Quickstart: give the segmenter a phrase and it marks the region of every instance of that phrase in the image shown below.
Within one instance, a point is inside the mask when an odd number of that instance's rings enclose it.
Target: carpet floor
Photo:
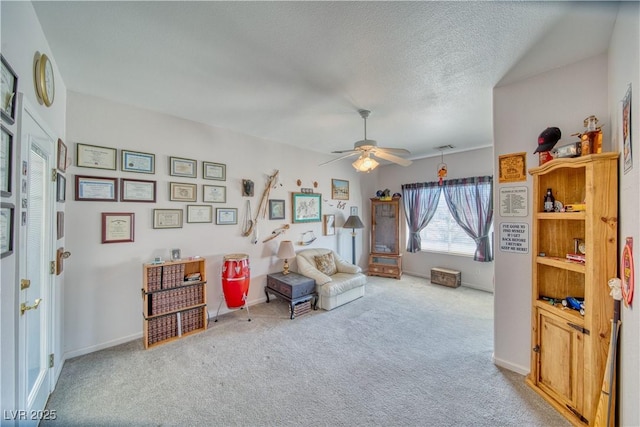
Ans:
[[[365,296],[331,311],[313,311],[290,320],[287,302],[276,299],[250,307],[251,323],[244,309],[223,315],[204,332],[145,351],[141,339],[65,361],[56,389],[48,400],[47,409],[56,410],[57,419],[40,425],[75,426],[510,426],[566,426],[571,425],[526,385],[523,376],[492,364],[493,338],[493,294],[462,287],[454,289],[432,284],[427,279],[405,276],[400,280],[369,277]]]

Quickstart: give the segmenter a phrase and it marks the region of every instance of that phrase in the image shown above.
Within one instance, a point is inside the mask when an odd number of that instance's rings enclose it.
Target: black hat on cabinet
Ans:
[[[535,153],[539,152],[550,151],[561,138],[561,132],[559,128],[555,127],[548,127],[539,135],[538,140],[538,146],[534,152]]]

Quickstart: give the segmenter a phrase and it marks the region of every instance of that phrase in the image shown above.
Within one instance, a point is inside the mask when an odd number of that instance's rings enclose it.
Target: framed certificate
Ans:
[[[155,172],[155,156],[154,154],[125,150],[121,150],[121,170],[127,172],[154,174]]]
[[[223,180],[222,181],[226,180],[226,165],[219,163],[203,162],[203,179],[219,180]]]
[[[226,186],[207,185],[203,185],[203,202],[222,203],[226,203]]]
[[[66,172],[67,149],[67,147],[61,139],[58,139],[57,144],[57,167],[62,173]]]
[[[7,197],[11,196],[12,190],[12,162],[13,140],[13,135],[6,129],[2,125],[1,130],[0,163],[0,192],[3,197]]]
[[[170,182],[170,201],[176,201],[193,202],[197,201],[197,184],[190,184],[184,183]]]
[[[175,176],[197,178],[197,168],[196,170],[197,161],[195,160],[174,157],[170,157],[170,175]]]
[[[212,221],[213,208],[209,205],[187,205],[187,223],[211,223]]]
[[[9,255],[13,252],[14,240],[13,224],[14,220],[14,204],[2,203],[0,207],[0,239],[1,257],[3,258]]]
[[[102,213],[102,243],[111,243],[134,242],[134,213]]]
[[[2,55],[1,58],[1,81],[0,86],[1,90],[0,99],[0,113],[3,119],[9,124],[13,124],[15,120],[15,109],[17,93],[18,79],[17,75]]]
[[[228,225],[237,224],[237,208],[216,208],[216,224],[223,225]]]
[[[156,200],[156,181],[121,178],[120,180],[121,186],[120,197],[120,201],[125,202],[147,202],[154,203]]]
[[[76,175],[75,184],[75,201],[117,201],[117,178],[112,178],[89,176],[82,176]]]
[[[153,214],[153,228],[155,229],[178,228],[182,228],[183,224],[183,209],[154,209]]]
[[[66,200],[66,179],[62,174],[58,173],[57,172],[56,181],[56,201],[64,203]]]
[[[90,145],[80,143],[76,143],[76,166],[81,167],[103,169],[116,170],[117,155],[117,150],[113,148]]]

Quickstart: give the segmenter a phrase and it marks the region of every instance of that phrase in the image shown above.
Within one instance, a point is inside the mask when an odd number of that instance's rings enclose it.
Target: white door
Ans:
[[[52,375],[48,356],[52,353],[52,333],[53,287],[55,276],[50,270],[51,263],[55,258],[55,242],[53,222],[55,215],[55,184],[51,177],[55,163],[54,139],[37,117],[32,109],[25,103],[22,108],[20,126],[21,143],[20,200],[21,215],[19,219],[21,233],[19,255],[20,291],[18,321],[18,406],[25,411],[25,416],[19,416],[20,425],[37,425],[52,387]]]

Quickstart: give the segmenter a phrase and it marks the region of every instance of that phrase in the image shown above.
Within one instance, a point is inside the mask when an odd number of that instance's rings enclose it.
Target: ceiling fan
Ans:
[[[413,162],[398,156],[411,154],[408,150],[404,149],[378,147],[376,140],[367,139],[366,130],[366,121],[371,111],[362,109],[358,111],[364,121],[364,139],[355,142],[353,149],[349,150],[334,151],[331,153],[344,154],[344,155],[320,164],[320,166],[359,154],[360,156],[357,160],[352,163],[355,169],[362,172],[369,172],[377,167],[379,164],[372,156],[382,159],[404,166],[408,166]]]

